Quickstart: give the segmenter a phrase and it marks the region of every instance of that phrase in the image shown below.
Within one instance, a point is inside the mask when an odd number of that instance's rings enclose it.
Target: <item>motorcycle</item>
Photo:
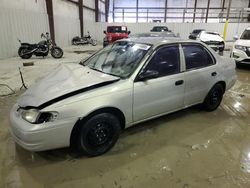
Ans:
[[[42,32],[41,37],[42,38],[46,39],[41,41],[37,44],[22,43],[20,39],[19,41],[21,45],[19,48],[18,53],[18,55],[23,59],[27,59],[31,58],[33,54],[36,56],[42,56],[44,57],[48,55],[49,52],[49,50],[53,58],[61,58],[63,55],[63,50],[55,44],[54,45],[50,37],[49,33],[43,34]]]
[[[84,37],[81,37],[77,36],[72,39],[72,45],[77,45],[92,44],[94,46],[98,45],[97,44],[97,41],[91,38],[90,33],[89,35],[89,31],[87,36],[86,34]]]

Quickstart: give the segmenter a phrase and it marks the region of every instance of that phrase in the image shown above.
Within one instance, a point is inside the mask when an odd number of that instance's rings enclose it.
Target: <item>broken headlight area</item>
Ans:
[[[18,110],[22,118],[26,121],[33,124],[39,124],[49,122],[55,121],[57,119],[58,113],[56,112],[41,112],[37,109],[27,109],[29,110],[24,109],[20,109]]]

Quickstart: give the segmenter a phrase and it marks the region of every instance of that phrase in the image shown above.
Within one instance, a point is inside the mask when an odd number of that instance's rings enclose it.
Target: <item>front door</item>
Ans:
[[[157,50],[147,65],[143,69],[141,72],[151,71],[158,72],[158,77],[145,80],[141,81],[135,81],[134,84],[133,114],[134,122],[140,121],[149,118],[162,114],[176,110],[182,108],[184,103],[184,92],[185,86],[184,77],[184,73],[181,73],[180,56],[179,49],[179,45],[163,46]]]

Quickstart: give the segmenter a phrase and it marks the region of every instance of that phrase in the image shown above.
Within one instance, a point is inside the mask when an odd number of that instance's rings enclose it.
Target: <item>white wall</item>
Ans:
[[[29,11],[41,13],[46,13],[46,4],[44,0],[0,0],[0,8],[16,9],[19,10]]]
[[[48,22],[47,15],[44,11],[44,4],[39,0],[38,1],[39,5],[33,4],[34,8],[35,9],[31,9],[28,5],[27,0],[22,3],[19,1],[11,1],[14,4],[10,5],[10,1],[7,2],[9,3],[3,4],[3,1],[0,2],[0,24],[1,22],[0,31],[0,58],[4,58],[14,56],[16,56],[18,49],[20,45],[17,38],[21,39],[23,42],[27,42],[34,43],[40,40],[40,33],[48,31]],[[13,5],[14,8],[8,8]]]
[[[55,41],[58,46],[63,47],[69,46],[71,44],[71,40],[74,36],[78,36],[80,35],[80,31],[79,14],[78,6],[72,3],[60,0],[53,0],[54,21],[55,33]]]
[[[0,24],[1,22],[0,31],[0,59],[15,56],[17,56],[17,52],[20,45],[17,38],[21,39],[23,42],[36,43],[40,41],[40,34],[43,32],[49,32],[49,28],[48,19],[45,0],[0,0]],[[55,29],[55,37],[57,45],[63,47],[67,46],[71,44],[71,40],[75,35],[80,35],[80,31],[79,16],[78,8],[75,4],[67,2],[63,0],[53,0],[54,21]],[[89,15],[87,14],[84,16],[89,17]]]

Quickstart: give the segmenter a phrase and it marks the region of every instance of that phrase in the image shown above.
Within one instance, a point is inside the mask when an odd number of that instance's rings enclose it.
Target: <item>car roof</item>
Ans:
[[[157,27],[161,28],[162,27],[168,27],[166,26],[153,26],[153,28]]]
[[[171,31],[168,31],[164,32],[150,32],[138,33],[131,35],[131,38],[142,37],[168,37],[170,35],[176,35]]]
[[[140,38],[140,37],[138,38],[134,37],[136,38],[132,38],[122,39],[118,41],[131,41],[131,42],[147,44],[155,46],[155,47],[158,46],[165,44],[178,43],[194,43],[201,44],[201,42],[193,40],[188,40],[175,37],[163,37],[165,38],[159,37],[160,38],[156,37],[146,37]]]

